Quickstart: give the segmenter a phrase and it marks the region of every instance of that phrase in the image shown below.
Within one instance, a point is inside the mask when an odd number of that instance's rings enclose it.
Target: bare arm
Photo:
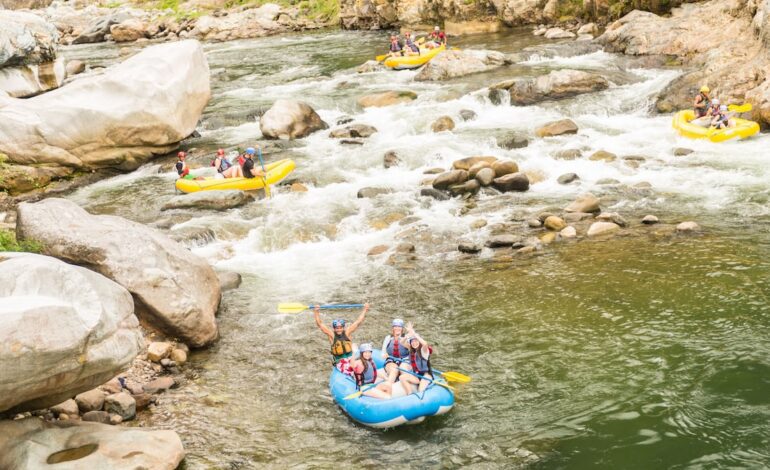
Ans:
[[[330,341],[333,340],[333,333],[327,326],[322,323],[320,316],[320,308],[317,304],[314,309],[314,317],[316,324],[321,331],[326,334]]]
[[[415,331],[411,323],[407,325],[409,335],[413,336],[419,340],[422,346],[421,349],[422,356],[427,359],[430,353],[429,347],[426,341],[417,333]]]
[[[353,322],[347,330],[346,332],[349,336],[350,335],[357,329],[364,320],[366,314],[369,309],[369,305],[370,304],[366,303],[361,313],[354,323]]]

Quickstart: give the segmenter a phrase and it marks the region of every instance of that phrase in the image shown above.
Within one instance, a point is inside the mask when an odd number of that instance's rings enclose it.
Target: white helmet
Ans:
[[[718,98],[714,98],[712,101],[712,102],[714,105],[718,105],[720,104],[720,100]]]
[[[438,26],[434,26],[434,31],[440,31],[440,27]]]

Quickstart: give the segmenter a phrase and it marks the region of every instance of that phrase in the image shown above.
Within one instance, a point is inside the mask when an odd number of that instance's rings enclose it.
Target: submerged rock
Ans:
[[[683,232],[681,233],[700,231],[700,226],[696,222],[692,221],[686,221],[681,223],[676,226],[677,232]]]
[[[328,125],[324,122],[311,106],[306,103],[294,100],[282,99],[276,101],[268,111],[260,117],[260,126],[263,136],[268,139],[276,139],[289,140],[303,138],[319,130],[327,129]]]
[[[391,151],[386,152],[383,158],[383,164],[386,169],[394,167],[400,165],[401,161],[396,152],[391,150]]]
[[[578,131],[578,127],[571,119],[563,119],[556,121],[550,122],[539,128],[534,131],[538,137],[550,137],[567,134],[576,134]]]
[[[378,131],[375,127],[362,124],[353,124],[340,129],[336,129],[330,132],[329,137],[334,138],[365,138],[369,137]]]
[[[547,39],[571,39],[576,37],[575,33],[570,32],[558,27],[547,29],[543,36]]]
[[[581,195],[574,201],[565,208],[565,212],[594,213],[600,211],[599,203],[600,203],[599,199],[590,193],[586,193]]]
[[[214,341],[218,335],[215,317],[221,294],[216,274],[208,263],[154,229],[116,216],[90,214],[71,201],[52,198],[35,203],[23,203],[18,206],[17,232],[20,238],[38,240],[48,254],[73,263],[83,264],[122,285],[132,293],[136,302],[137,313],[149,322],[195,347],[204,346]],[[120,234],[120,244],[115,241],[116,234]]]
[[[450,196],[446,193],[440,190],[432,188],[422,188],[420,191],[420,195],[426,197],[430,197],[440,201],[449,200]]]
[[[105,424],[69,421],[63,422],[48,422],[34,418],[15,421],[0,421],[0,468],[13,469],[38,469],[50,466],[71,469],[137,469],[172,470],[178,467],[184,457],[184,450],[179,436],[173,431],[109,426]]]
[[[601,150],[595,152],[589,156],[589,160],[594,161],[599,161],[612,162],[616,160],[617,156],[613,153]]]
[[[382,107],[411,101],[417,99],[417,94],[410,91],[388,91],[384,92],[367,95],[360,97],[357,102],[362,107]]]
[[[460,118],[464,121],[468,121],[473,120],[477,118],[477,116],[476,112],[466,109],[464,109],[459,112]]]
[[[131,296],[127,290],[101,275],[81,267],[70,265],[50,257],[25,253],[0,253],[0,336],[5,347],[0,347],[0,411],[11,409],[32,410],[54,405],[105,382],[122,370],[133,360],[143,345],[142,336],[137,319],[133,316],[134,306]]]
[[[161,207],[162,211],[173,209],[194,208],[208,210],[224,210],[241,206],[249,202],[253,201],[254,198],[246,192],[238,190],[226,190],[222,191],[201,191],[193,193],[175,196]]]
[[[442,116],[432,123],[431,130],[434,132],[450,131],[455,128],[455,124],[451,117],[447,116]]]
[[[571,183],[580,179],[578,175],[575,173],[566,173],[558,177],[557,182],[564,185]]]

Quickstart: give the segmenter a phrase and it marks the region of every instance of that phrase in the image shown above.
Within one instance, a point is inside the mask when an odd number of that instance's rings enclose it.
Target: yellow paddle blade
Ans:
[[[752,110],[752,104],[750,103],[746,103],[742,105],[729,105],[728,108],[729,111],[740,113],[748,112]]]
[[[418,38],[415,42],[416,44],[420,44],[424,42],[425,41],[425,37],[420,37],[422,38]]]
[[[387,56],[387,54],[383,54],[385,55],[379,55],[375,57],[375,60],[378,62],[380,62],[384,60]]]
[[[358,397],[362,395],[363,392],[361,391],[357,391],[343,398],[345,400],[353,399]]]
[[[278,305],[278,313],[300,313],[311,308],[311,307],[305,304],[297,303],[283,303]]]
[[[447,381],[451,382],[464,383],[468,383],[472,380],[471,377],[465,375],[455,371],[448,371],[441,374]]]

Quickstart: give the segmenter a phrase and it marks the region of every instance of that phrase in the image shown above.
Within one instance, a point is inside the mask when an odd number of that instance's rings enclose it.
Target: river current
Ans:
[[[186,469],[379,467],[476,468],[758,468],[770,466],[770,167],[767,163],[768,136],[720,144],[678,138],[670,126],[671,116],[650,113],[652,98],[681,72],[674,69],[648,69],[627,58],[602,52],[552,57],[542,40],[525,31],[462,38],[458,47],[515,53],[527,48],[544,51],[509,67],[444,82],[414,82],[415,71],[356,74],[355,67],[380,52],[386,34],[333,31],[204,45],[211,69],[213,97],[202,118],[200,134],[186,146],[208,150],[253,142],[262,137],[255,115],[280,97],[305,100],[331,125],[344,115],[380,130],[360,146],[341,145],[321,131],[295,143],[266,148],[267,160],[292,157],[309,192],[275,191],[272,198],[230,211],[190,213],[177,219],[159,209],[175,193],[168,159],[151,162],[134,172],[85,187],[69,197],[93,212],[116,214],[148,224],[170,216],[173,230],[204,231],[209,238],[187,245],[218,268],[239,271],[245,280],[239,289],[225,293],[219,317],[221,340],[212,348],[192,354],[183,386],[162,397],[160,405],[139,417],[136,425],[177,430],[186,446]],[[328,341],[315,327],[311,314],[279,315],[276,304],[284,302],[371,302],[372,310],[353,340],[380,343],[393,317],[405,317],[435,346],[435,366],[468,374],[474,381],[459,388],[453,412],[418,425],[381,432],[356,425],[335,406],[328,391]],[[483,242],[496,225],[563,206],[586,190],[602,196],[604,209],[623,213],[635,227],[628,236],[549,245],[536,257],[505,257],[486,249],[476,258],[457,253],[458,239]],[[418,197],[423,171],[472,155],[507,157],[541,179],[527,193],[479,197],[475,208],[458,199],[439,202]],[[599,71],[613,82],[608,91],[527,107],[490,104],[485,88],[501,80],[561,68]],[[392,89],[410,89],[419,95],[413,103],[362,110],[354,102],[359,95]],[[136,50],[100,45],[65,48],[63,55],[106,66]],[[556,150],[604,151],[645,157],[637,168],[622,162],[553,159]],[[396,267],[366,253],[377,244],[393,246],[404,240],[415,243],[417,260]],[[582,130],[576,135],[537,140],[531,133],[544,122],[571,117]],[[696,220],[705,230],[694,236],[676,236],[669,227],[683,220]],[[529,146],[505,151],[497,142],[515,131],[529,136]],[[443,114],[454,117],[458,127],[451,133],[431,133],[429,124]],[[356,192],[364,186],[389,186],[396,191],[373,199],[357,199]],[[381,161],[387,150],[396,150],[403,165],[386,170]],[[639,217],[652,212],[665,223],[660,227],[639,228]],[[579,184],[559,185],[555,178],[570,171],[580,175]],[[466,122],[457,118],[461,109],[473,110],[479,117]],[[691,155],[673,156],[676,146],[695,150]],[[472,224],[483,217],[489,225],[479,229]],[[620,184],[596,185],[609,177]],[[358,312],[339,313],[352,321]],[[207,156],[192,161],[206,167]],[[651,190],[634,186],[648,181]]]

